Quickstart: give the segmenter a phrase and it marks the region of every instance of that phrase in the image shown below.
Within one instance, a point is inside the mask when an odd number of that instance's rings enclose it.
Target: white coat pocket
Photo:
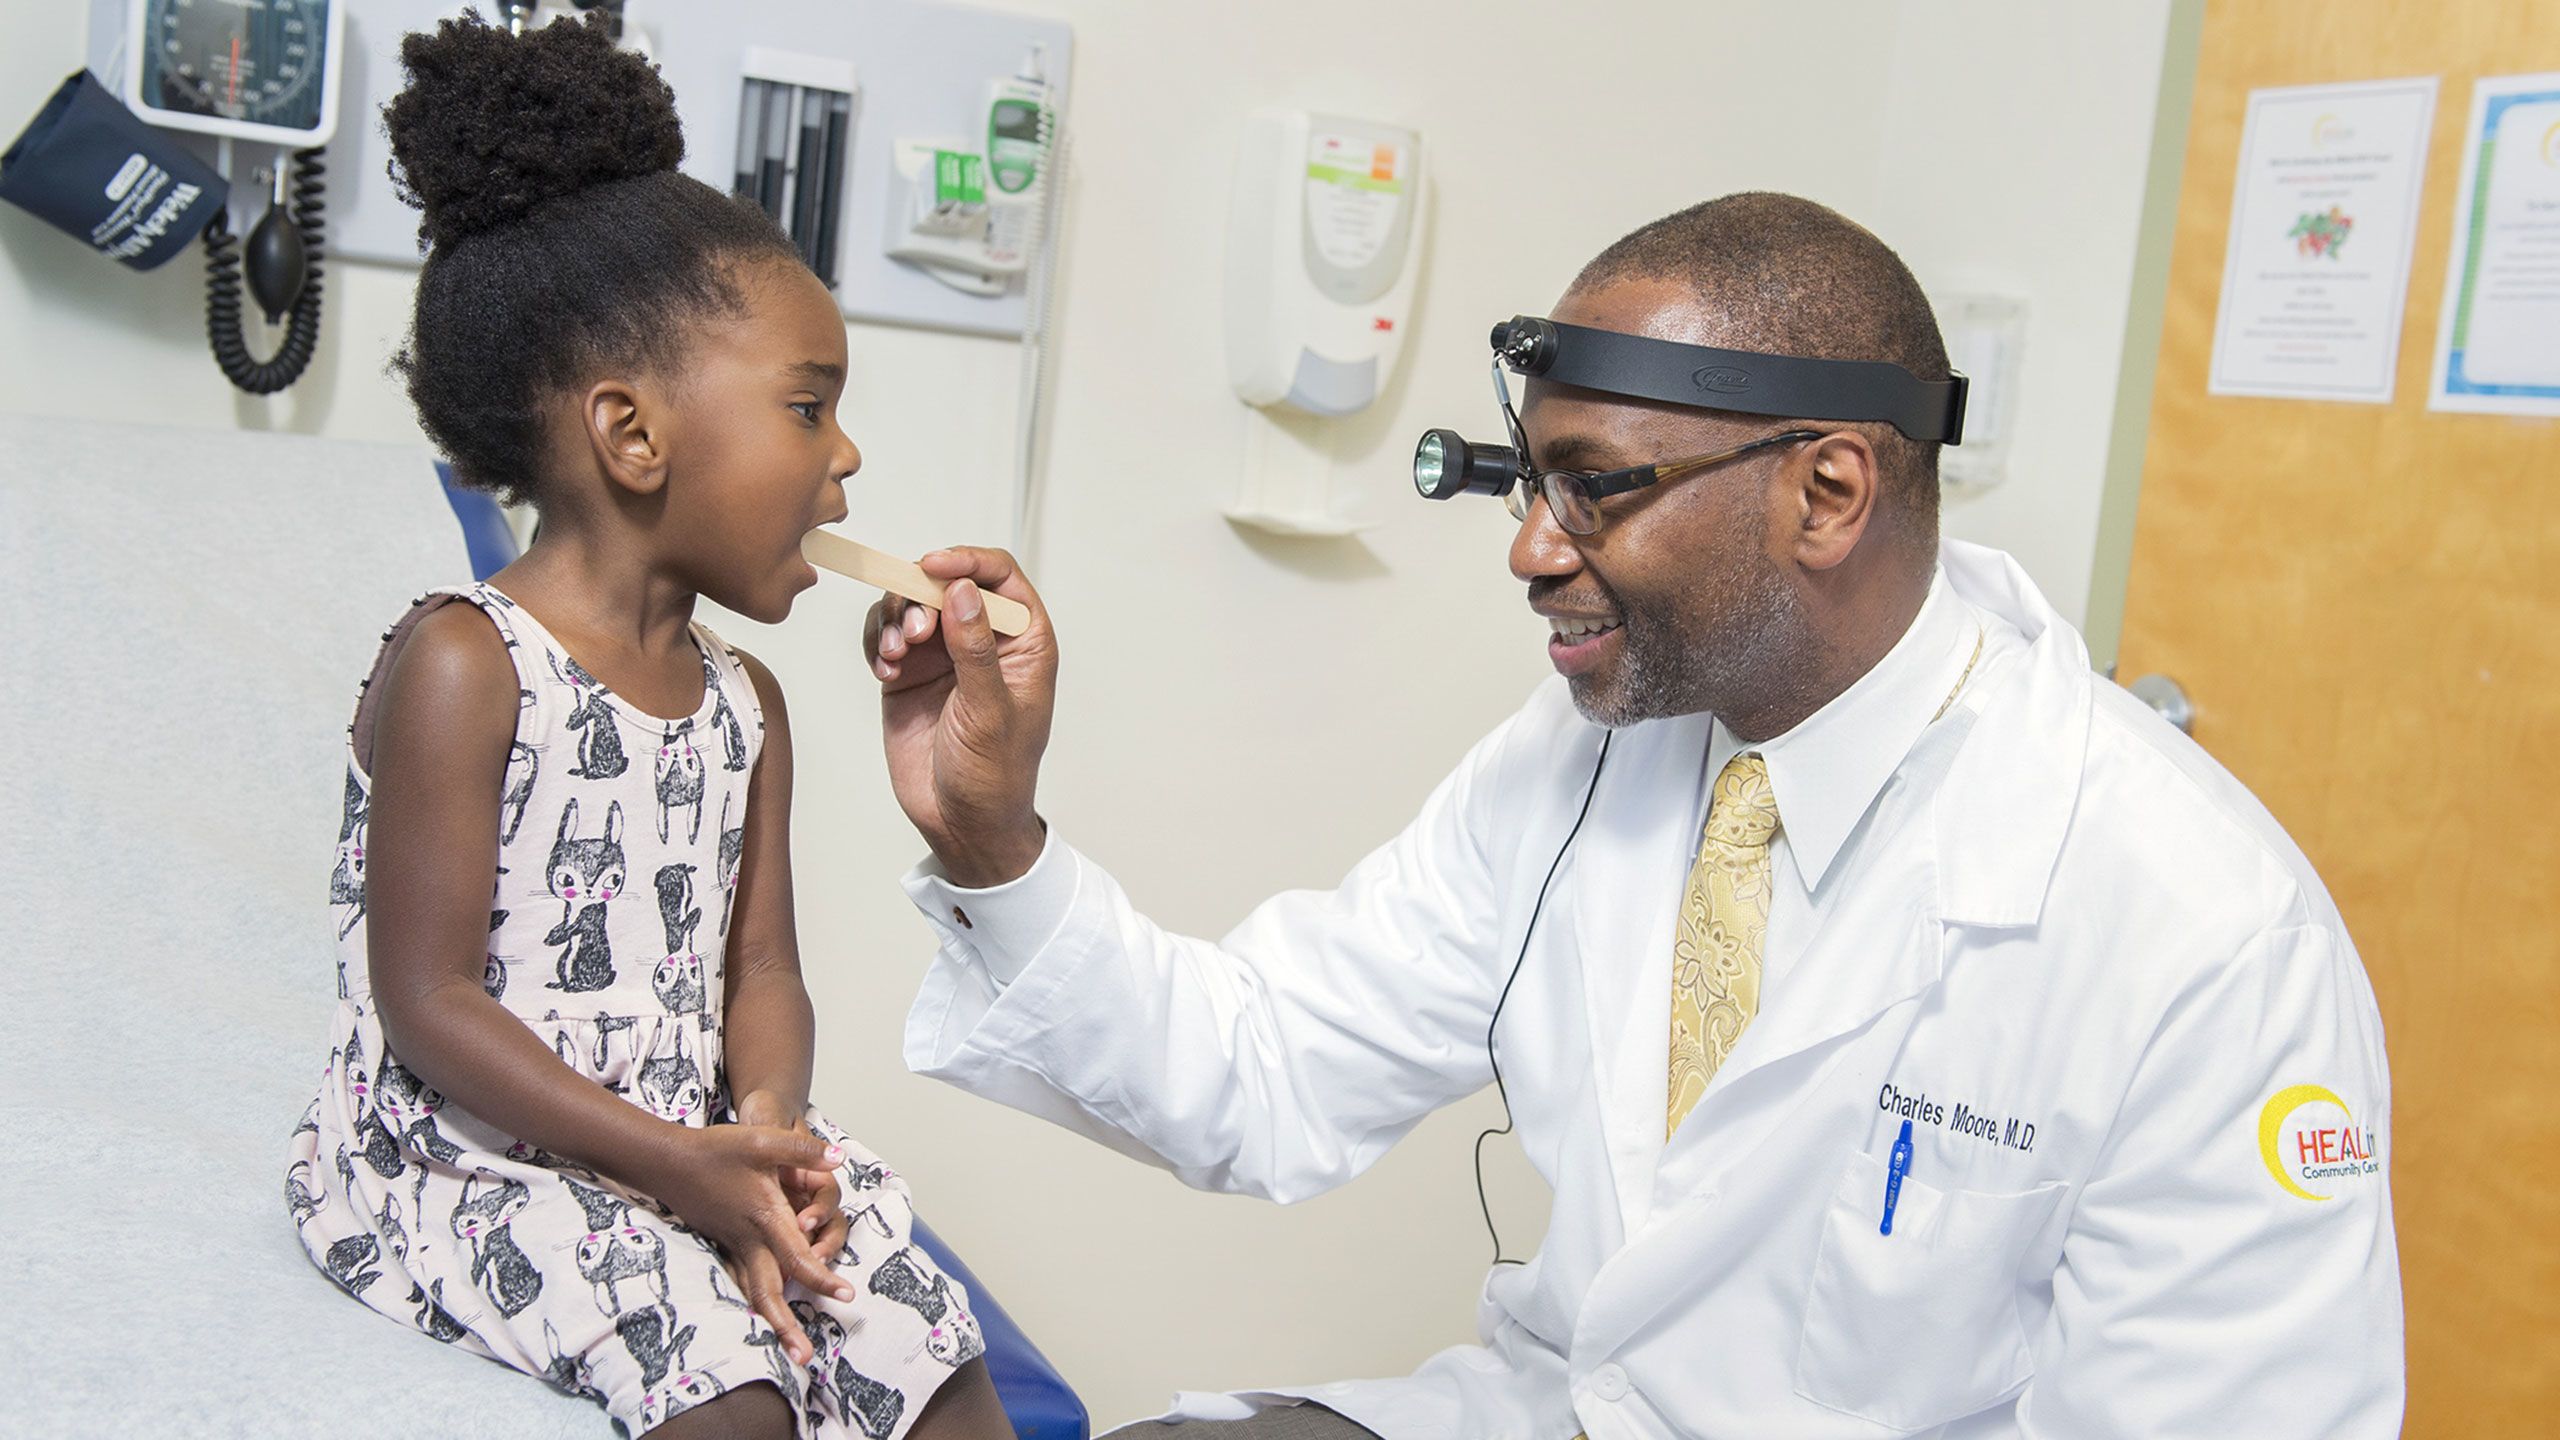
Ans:
[[[2056,1181],[2019,1193],[1942,1190],[1907,1174],[1901,1186],[1892,1235],[1879,1233],[1887,1172],[1876,1156],[1861,1152],[1852,1157],[1830,1200],[1808,1290],[1796,1370],[1796,1392],[1808,1400],[1901,1431],[1922,1431],[1991,1406],[2023,1385],[2033,1370],[2018,1312],[2021,1259],[2067,1187]]]

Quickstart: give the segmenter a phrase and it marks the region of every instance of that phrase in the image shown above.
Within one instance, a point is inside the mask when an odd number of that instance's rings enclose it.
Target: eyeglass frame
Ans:
[[[1820,439],[1835,432],[1795,429],[1759,438],[1722,450],[1682,459],[1600,471],[1532,468],[1530,445],[1508,389],[1501,356],[1498,352],[1490,368],[1495,390],[1519,468],[1515,482],[1501,494],[1507,511],[1518,521],[1525,522],[1535,501],[1527,496],[1533,491],[1547,501],[1550,514],[1563,532],[1581,539],[1597,533],[1603,526],[1598,501],[1693,475],[1727,462],[1780,445]],[[1590,505],[1594,520],[1589,528],[1576,530],[1566,519],[1566,507],[1558,505],[1553,488],[1567,484],[1577,487]]]

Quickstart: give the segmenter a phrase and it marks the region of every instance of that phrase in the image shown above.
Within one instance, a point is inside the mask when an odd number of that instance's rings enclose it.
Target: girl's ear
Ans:
[[[623,379],[605,379],[594,384],[583,397],[580,414],[586,439],[597,466],[610,483],[633,495],[652,495],[663,487],[668,471],[662,427],[663,416],[654,397],[645,386]]]

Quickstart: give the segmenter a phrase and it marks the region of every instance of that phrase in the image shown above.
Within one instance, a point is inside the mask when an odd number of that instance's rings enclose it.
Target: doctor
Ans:
[[[2401,1308],[2387,1177],[2390,1101],[2379,1017],[2358,958],[2318,877],[2265,811],[2204,753],[2091,671],[2081,640],[2004,554],[1938,539],[1936,449],[1961,431],[1961,403],[1928,302],[1901,261],[1869,232],[1807,200],[1745,193],[1648,224],[1594,259],[1547,318],[1503,327],[1501,363],[1528,376],[1514,455],[1434,431],[1417,466],[1425,492],[1500,491],[1522,521],[1508,557],[1562,672],[1467,754],[1410,825],[1329,892],[1279,896],[1218,942],[1169,934],[1034,812],[1034,777],[1049,730],[1056,651],[1036,593],[1002,553],[938,554],[948,618],[887,601],[868,626],[896,795],[933,850],[907,887],[941,941],[906,1029],[911,1066],[1158,1161],[1195,1186],[1297,1201],[1356,1177],[1430,1111],[1502,1080],[1528,1157],[1555,1190],[1551,1226],[1533,1257],[1487,1277],[1475,1344],[1442,1352],[1410,1377],[1246,1394],[1184,1435],[1449,1438],[2395,1436],[2403,1395]],[[1033,628],[1000,642],[984,622],[979,586],[1030,604]]]

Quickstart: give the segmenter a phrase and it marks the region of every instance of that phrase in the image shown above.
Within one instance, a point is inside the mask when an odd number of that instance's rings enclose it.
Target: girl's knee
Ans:
[[[910,1440],[1010,1440],[1015,1433],[1007,1419],[983,1358],[964,1362],[931,1396],[910,1433]]]

